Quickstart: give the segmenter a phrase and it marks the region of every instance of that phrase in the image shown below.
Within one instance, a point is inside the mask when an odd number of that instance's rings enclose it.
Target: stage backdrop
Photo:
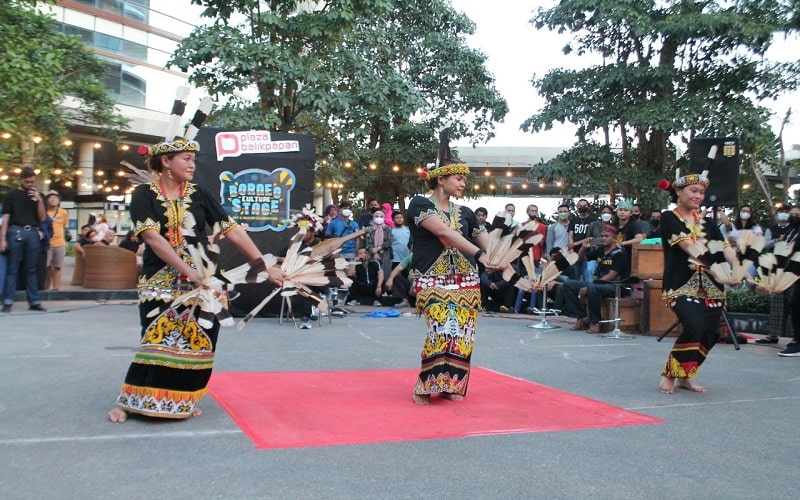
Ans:
[[[313,200],[315,145],[311,136],[264,131],[203,128],[196,137],[202,149],[196,160],[195,181],[216,193],[223,207],[238,223],[248,225],[248,233],[262,252],[276,254],[286,248],[290,237],[297,231],[287,227],[291,211],[297,211]],[[242,316],[259,303],[271,289],[271,285],[244,285],[236,288],[241,293],[231,306],[232,315]],[[241,264],[246,260],[223,239],[220,265],[225,270]],[[264,314],[274,314],[279,308],[281,299],[275,298],[272,305],[264,310]]]

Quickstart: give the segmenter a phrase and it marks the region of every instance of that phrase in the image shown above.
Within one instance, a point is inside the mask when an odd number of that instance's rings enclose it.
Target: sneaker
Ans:
[[[356,300],[352,300],[348,302],[347,301],[346,305],[351,306],[356,306],[360,305],[360,301]]]
[[[4,313],[10,313],[12,308],[12,306],[7,304],[2,306],[2,310],[0,310]]]
[[[511,309],[504,305],[502,305],[499,307],[499,311],[502,313],[510,313],[511,311]]]
[[[524,311],[525,311],[526,314],[531,315],[537,315],[537,314],[532,308],[528,307],[526,307]]]
[[[313,327],[309,318],[302,318],[301,321],[300,329],[304,329],[305,330],[310,329]]]
[[[779,353],[779,356],[786,357],[800,357],[800,342],[793,342],[788,344],[784,350]]]
[[[29,308],[30,311],[33,311],[46,312],[46,309],[44,308],[39,304],[34,304],[36,305],[31,305]],[[10,307],[9,305],[9,309],[10,311]]]
[[[382,305],[382,304],[379,300],[375,300],[373,303],[373,306],[377,307],[381,307]]]
[[[762,338],[755,341],[756,344],[777,344],[779,341],[778,337],[768,336],[763,338]]]

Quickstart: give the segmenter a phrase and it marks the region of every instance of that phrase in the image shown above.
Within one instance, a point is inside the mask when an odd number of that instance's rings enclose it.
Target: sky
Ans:
[[[509,111],[503,124],[497,125],[496,136],[486,146],[516,146],[521,147],[558,146],[569,147],[574,143],[575,126],[556,124],[554,130],[532,134],[518,130],[520,124],[543,107],[544,101],[537,95],[530,82],[533,77],[542,77],[549,70],[558,67],[576,69],[595,63],[590,57],[566,56],[560,51],[570,37],[557,34],[545,29],[537,30],[529,23],[535,9],[540,6],[545,8],[556,4],[555,0],[502,0],[502,9],[499,1],[475,0],[452,0],[453,7],[469,16],[477,25],[476,34],[468,39],[468,43],[488,56],[487,67],[496,79],[496,88],[509,104]],[[785,129],[784,136],[785,147],[800,143],[800,91],[783,97],[776,102],[768,105],[779,115],[770,122],[775,133],[779,132],[780,123],[788,108],[794,106],[794,117],[790,126]],[[790,41],[777,40],[768,57],[783,61],[796,60],[798,42],[797,38]]]

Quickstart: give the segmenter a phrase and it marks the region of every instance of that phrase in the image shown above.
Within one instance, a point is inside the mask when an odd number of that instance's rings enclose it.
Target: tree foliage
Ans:
[[[84,45],[79,37],[62,34],[53,18],[34,9],[39,2],[31,0],[12,0],[0,4],[0,79],[3,83],[3,97],[0,101],[0,131],[11,136],[0,141],[0,161],[5,167],[33,164],[45,172],[54,167],[66,168],[70,162],[69,152],[62,144],[67,134],[68,125],[83,125],[98,133],[115,136],[127,121],[114,110],[114,102],[108,94],[102,82],[106,66]],[[65,106],[66,97],[75,99],[76,105]],[[37,145],[31,140],[36,136],[42,139]]]
[[[453,138],[469,136],[474,143],[493,137],[495,122],[504,119],[508,106],[494,88],[494,80],[484,67],[486,56],[468,47],[464,38],[474,31],[474,24],[465,16],[455,11],[448,0],[331,0],[314,4],[314,9],[300,8],[311,3],[292,0],[258,1],[194,0],[214,22],[196,30],[182,42],[171,63],[190,74],[190,80],[224,103],[210,123],[232,127],[255,127],[312,134],[317,141],[318,181],[346,185],[347,195],[363,190],[391,201],[421,189],[410,184],[417,168],[436,157],[435,131],[448,124]]]
[[[582,176],[581,165],[594,163],[593,178],[602,179],[601,184],[614,185],[621,175],[630,181],[617,186],[627,194],[640,197],[652,193],[651,184],[639,184],[670,173],[674,167],[674,147],[668,139],[677,138],[687,144],[695,136],[738,136],[745,151],[755,152],[764,147],[775,148],[775,137],[766,125],[770,113],[763,103],[797,87],[798,65],[772,62],[763,57],[775,37],[798,27],[791,25],[793,13],[788,2],[777,0],[736,0],[729,2],[682,0],[565,0],[549,10],[540,8],[532,21],[535,26],[573,35],[563,52],[599,56],[603,62],[581,70],[554,69],[532,83],[546,100],[544,108],[523,123],[522,128],[529,131],[549,129],[557,122],[570,122],[578,125],[578,144],[585,143],[590,135],[602,133],[605,147],[614,147],[613,159],[595,154],[593,148],[581,148],[566,157],[576,163],[560,173],[569,177]],[[541,165],[531,170],[531,177],[547,171]]]

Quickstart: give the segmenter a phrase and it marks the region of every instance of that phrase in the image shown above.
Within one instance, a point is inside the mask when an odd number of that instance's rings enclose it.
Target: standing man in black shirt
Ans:
[[[20,174],[20,180],[18,188],[8,192],[3,200],[3,223],[0,227],[0,252],[7,253],[8,266],[3,289],[3,300],[2,312],[10,312],[16,292],[18,276],[21,267],[26,276],[26,292],[30,311],[44,311],[41,302],[37,272],[37,266],[40,253],[40,246],[43,235],[40,226],[47,216],[43,199],[35,184],[35,171],[29,167],[24,167]]]
[[[590,205],[587,199],[579,199],[576,205],[578,215],[570,221],[568,228],[568,236],[569,248],[575,252],[579,252],[582,246],[589,243],[592,239],[589,234],[589,225],[598,219],[590,213]],[[582,257],[581,260],[574,265],[575,271],[578,279],[591,283],[593,279],[594,268],[587,272],[587,261]]]

